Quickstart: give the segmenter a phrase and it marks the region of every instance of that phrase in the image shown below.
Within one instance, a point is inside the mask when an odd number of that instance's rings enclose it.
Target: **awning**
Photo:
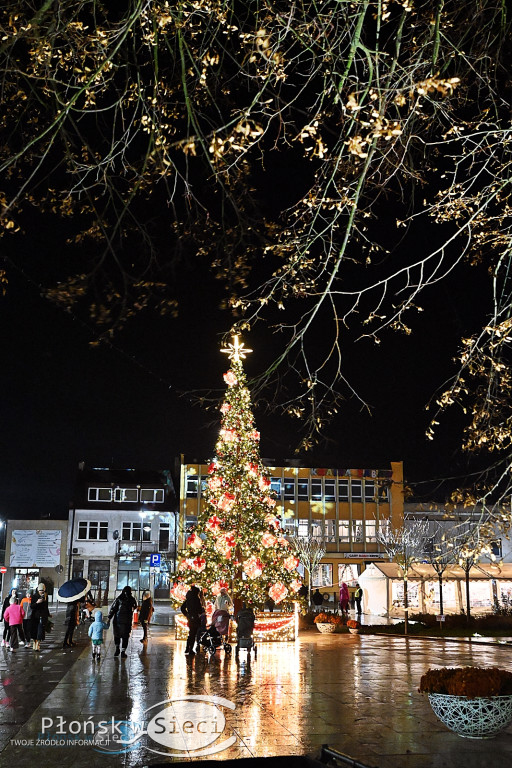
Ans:
[[[489,563],[481,563],[472,567],[469,574],[471,580],[486,580],[491,579],[512,581],[512,563],[508,563],[500,565]],[[432,565],[421,563],[415,563],[409,570],[407,575],[409,580],[416,580],[427,581],[438,580],[438,575]],[[374,567],[381,571],[388,578],[401,580],[403,576],[401,571],[396,563],[374,563]],[[442,575],[443,581],[452,580],[458,580],[462,581],[466,579],[466,575],[463,569],[459,565],[454,565],[446,568]]]

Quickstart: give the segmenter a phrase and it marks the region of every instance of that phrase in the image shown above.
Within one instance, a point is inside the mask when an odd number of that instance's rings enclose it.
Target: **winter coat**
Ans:
[[[133,612],[137,606],[135,599],[131,594],[123,591],[114,601],[108,615],[108,620],[114,619],[113,620],[114,625],[131,628],[133,617]]]
[[[143,599],[141,603],[139,614],[139,623],[144,621],[149,622],[153,613],[153,607],[152,600],[149,596],[149,598]]]
[[[6,609],[8,608],[10,604],[10,600],[13,595],[11,590],[4,600],[2,608],[2,616],[0,619],[0,621],[4,618]]]
[[[103,620],[103,615],[100,609],[95,612],[94,622],[90,626],[88,632],[89,637],[93,640],[103,640],[103,632],[109,628],[109,624],[105,623]]]
[[[36,602],[43,596],[37,592],[31,597],[32,620],[37,623],[41,618],[44,624],[49,616],[49,612],[48,599],[46,594],[45,594],[41,603]]]
[[[185,600],[181,606],[181,612],[190,620],[197,620],[205,611],[199,596],[199,589],[193,585],[187,593]]]
[[[79,622],[79,603],[76,601],[67,604],[65,617],[67,624],[68,628],[71,629],[77,626]]]
[[[8,620],[10,626],[21,625],[25,614],[23,609],[21,605],[11,604],[4,612],[4,619]]]
[[[215,603],[215,610],[222,610],[228,612],[233,609],[233,602],[231,598],[227,592],[223,593],[221,592],[217,597]]]
[[[339,595],[339,602],[344,604],[349,602],[349,593],[348,586],[344,583],[342,583],[340,588]]]
[[[323,604],[323,596],[319,591],[315,591],[313,594],[312,598],[313,602],[316,606],[319,606]]]

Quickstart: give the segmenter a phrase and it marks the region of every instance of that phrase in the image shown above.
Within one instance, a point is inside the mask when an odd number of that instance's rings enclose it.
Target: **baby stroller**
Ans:
[[[198,637],[198,643],[206,652],[209,662],[215,654],[218,647],[223,649],[227,655],[231,654],[231,645],[227,642],[227,638],[229,630],[229,623],[230,617],[228,612],[224,610],[216,610],[213,614],[211,624],[209,628],[204,630]]]
[[[235,658],[239,660],[239,652],[241,648],[247,651],[247,658],[250,662],[251,653],[251,649],[254,653],[254,658],[257,659],[257,649],[253,637],[255,618],[254,612],[249,608],[243,607],[236,616],[237,626],[237,643],[235,653]]]

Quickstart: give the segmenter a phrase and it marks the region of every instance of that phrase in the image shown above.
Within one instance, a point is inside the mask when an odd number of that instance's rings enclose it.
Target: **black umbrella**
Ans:
[[[91,583],[88,579],[82,578],[75,578],[64,583],[58,590],[58,600],[62,602],[72,602],[78,600],[86,595],[91,590]]]

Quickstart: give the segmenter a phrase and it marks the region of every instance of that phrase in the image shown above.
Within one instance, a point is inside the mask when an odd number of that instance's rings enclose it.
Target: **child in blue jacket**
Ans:
[[[100,660],[101,654],[101,646],[103,643],[103,632],[109,628],[109,623],[104,622],[101,610],[97,610],[94,617],[94,621],[90,626],[88,632],[89,637],[92,639],[92,657],[94,661],[96,659]]]

